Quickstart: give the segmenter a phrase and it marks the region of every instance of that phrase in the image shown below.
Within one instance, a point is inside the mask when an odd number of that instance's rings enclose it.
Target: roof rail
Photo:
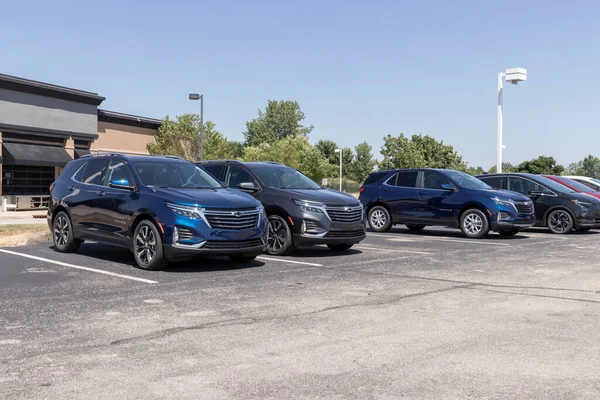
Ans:
[[[178,159],[183,160],[183,158],[178,156],[170,155],[164,155],[159,157],[162,157],[174,159]]]
[[[91,154],[87,154],[80,157],[78,158],[88,158],[100,156],[125,156],[125,154],[124,153],[116,152],[101,152],[103,153]]]
[[[220,162],[241,163],[241,161],[239,160],[230,159],[226,159],[224,160],[210,160],[198,161],[195,163],[203,163],[203,164]]]

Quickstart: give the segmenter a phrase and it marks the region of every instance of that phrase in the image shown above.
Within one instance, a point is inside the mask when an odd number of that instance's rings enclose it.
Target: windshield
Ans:
[[[149,186],[163,188],[193,188],[197,189],[214,188],[223,188],[221,184],[206,172],[195,165],[191,163],[180,161],[156,160],[140,161],[133,162],[134,167],[144,185]]]
[[[454,182],[458,186],[462,188],[469,189],[491,189],[491,187],[482,181],[467,173],[458,171],[444,171],[444,174]]]
[[[543,185],[557,192],[569,194],[574,193],[576,193],[576,191],[565,186],[551,179],[547,178],[543,176],[531,176],[534,177],[537,182],[538,183]]]
[[[588,193],[595,192],[595,190],[581,183],[569,178],[561,177],[556,177],[557,180],[558,178],[559,183],[563,183],[569,186],[577,191],[582,192]]]
[[[267,187],[281,189],[321,189],[321,187],[309,178],[298,171],[290,167],[279,165],[273,165],[271,166],[251,166],[251,168]]]

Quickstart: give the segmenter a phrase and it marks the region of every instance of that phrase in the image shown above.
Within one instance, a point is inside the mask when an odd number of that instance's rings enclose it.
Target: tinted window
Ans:
[[[375,183],[380,180],[384,177],[388,175],[389,175],[390,171],[385,171],[383,172],[379,172],[371,173],[367,178],[363,184],[364,185],[371,184]]]
[[[541,176],[535,176],[535,180],[542,186],[544,186],[556,192],[565,193],[575,193],[577,192],[563,185],[548,178]],[[547,191],[550,193],[552,192]]]
[[[551,195],[554,194],[550,190],[532,181],[523,178],[517,177],[509,177],[509,190],[517,192],[528,196],[530,192],[540,192]]]
[[[587,186],[592,189],[596,191],[598,191],[600,188],[600,182],[597,184],[590,182],[582,180],[577,179],[573,179],[580,183]]]
[[[87,164],[83,173],[81,180],[81,182],[88,184],[98,185],[102,185],[104,181],[105,176],[108,165],[108,159],[97,159],[95,160],[90,160]]]
[[[240,167],[236,166],[230,166],[228,174],[227,185],[232,188],[237,188],[240,183],[251,182],[255,183],[254,179],[248,171]]]
[[[479,179],[484,182],[491,187],[497,189],[504,189],[505,177],[493,176],[492,177],[488,177],[480,178]]]
[[[224,172],[227,167],[226,165],[204,165],[200,166],[214,177],[221,181],[224,181],[223,177],[224,173]]]
[[[417,178],[418,174],[418,169],[413,171],[402,171],[397,174],[394,181],[394,177],[388,181],[388,184],[395,186],[402,187],[416,187]]]
[[[133,166],[144,185],[158,187],[181,188],[220,188],[223,186],[208,173],[194,164],[182,161],[170,160],[153,160],[151,161],[137,161],[133,162]]]
[[[83,164],[80,162],[74,162],[72,161],[67,164],[61,173],[60,172],[59,178],[64,179],[68,179],[72,177]]]
[[[439,173],[432,171],[424,171],[424,176],[423,187],[427,189],[441,189],[442,184],[452,184],[449,180]]]
[[[582,192],[590,193],[595,191],[595,190],[575,180],[563,177],[558,177],[554,178],[560,183],[563,183],[576,190]]]
[[[274,165],[264,166],[256,165],[250,167],[254,172],[262,181],[266,185],[273,188],[286,189],[321,189],[321,187],[309,178],[293,168],[281,165]]]
[[[111,159],[110,165],[108,171],[108,177],[107,182],[116,181],[127,181],[130,185],[134,185],[135,183],[131,174],[130,168],[124,160],[118,159]]]
[[[459,171],[445,170],[444,175],[451,180],[454,184],[460,188],[479,190],[482,189],[490,189],[490,186],[482,181],[467,173]]]

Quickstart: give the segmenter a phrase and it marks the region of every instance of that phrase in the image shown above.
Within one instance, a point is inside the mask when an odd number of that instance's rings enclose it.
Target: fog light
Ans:
[[[302,225],[302,234],[310,235],[315,236],[319,235],[323,235],[327,233],[327,231],[318,225],[316,222],[308,220],[303,220]]]
[[[505,212],[500,211],[498,214],[498,219],[499,221],[503,220],[507,220],[511,218],[510,214],[509,214]]]
[[[173,243],[176,244],[179,240],[179,231],[177,227],[174,227],[173,234]]]

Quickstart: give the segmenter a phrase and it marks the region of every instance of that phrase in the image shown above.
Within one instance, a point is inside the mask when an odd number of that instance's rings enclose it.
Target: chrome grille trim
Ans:
[[[193,238],[194,236],[193,232],[190,230],[185,228],[177,227],[178,229],[179,236],[179,240],[188,240]]]
[[[363,213],[363,208],[361,204],[357,206],[325,206],[325,210],[330,220],[335,222],[352,223],[360,222],[364,218]]]
[[[216,229],[235,230],[239,230],[250,229],[258,226],[260,214],[260,211],[256,209],[250,210],[216,210],[204,209],[204,215],[208,223],[209,227]]]
[[[534,206],[532,202],[515,202],[513,203],[515,208],[519,213],[530,214],[534,212]]]

